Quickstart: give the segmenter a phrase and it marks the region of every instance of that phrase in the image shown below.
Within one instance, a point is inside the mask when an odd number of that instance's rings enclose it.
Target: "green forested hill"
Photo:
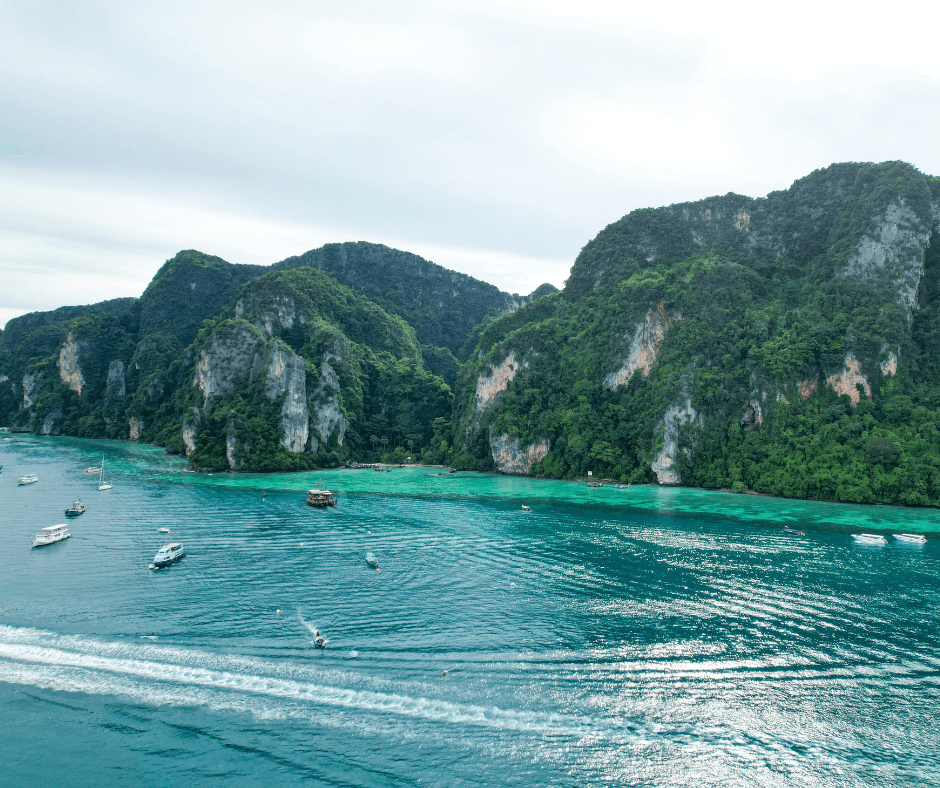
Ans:
[[[594,473],[629,480],[747,489],[778,495],[940,505],[940,306],[940,244],[936,243],[940,182],[902,163],[836,165],[799,180],[788,190],[757,200],[734,195],[632,213],[604,230],[582,250],[563,293],[543,298],[487,326],[477,352],[462,370],[456,395],[454,440],[461,465],[560,476]]]

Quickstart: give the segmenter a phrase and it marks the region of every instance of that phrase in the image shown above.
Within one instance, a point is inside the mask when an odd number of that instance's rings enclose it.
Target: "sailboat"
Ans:
[[[98,491],[102,491],[107,490],[112,488],[112,484],[103,481],[104,457],[103,455],[100,471]]]

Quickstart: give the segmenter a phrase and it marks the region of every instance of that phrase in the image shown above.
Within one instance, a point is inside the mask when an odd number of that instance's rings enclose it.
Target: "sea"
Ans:
[[[413,467],[283,474],[197,474],[158,448],[127,443],[0,434],[0,733],[2,786],[932,786],[940,779],[940,511],[798,501],[679,488],[602,486]],[[63,511],[80,497],[87,513],[69,521],[71,539],[32,549],[39,528],[66,522]],[[187,556],[168,569],[149,569],[156,551],[171,540],[183,543]],[[316,510],[305,503],[305,489],[332,489],[338,506]],[[885,545],[858,545],[852,533],[885,533]],[[924,546],[899,543],[891,533],[926,533]],[[111,489],[98,492],[98,475],[83,469],[102,464]],[[17,476],[37,473],[38,483],[18,487]],[[328,641],[322,650],[312,643],[318,629]],[[379,560],[378,572],[364,561],[369,551]]]

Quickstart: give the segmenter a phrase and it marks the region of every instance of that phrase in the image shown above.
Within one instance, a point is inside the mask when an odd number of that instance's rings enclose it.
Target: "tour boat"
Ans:
[[[336,499],[329,490],[310,489],[306,501],[309,505],[317,507],[336,506]]]
[[[65,510],[65,515],[69,517],[77,517],[85,512],[85,507],[80,499],[76,499],[70,507]]]
[[[797,536],[803,536],[804,532],[800,530],[788,527],[784,527],[782,530],[785,534]]]
[[[107,490],[112,488],[112,484],[103,481],[103,477],[104,457],[102,457],[102,464],[99,470],[99,481],[98,490],[101,491]]]
[[[857,542],[865,544],[885,544],[886,540],[883,535],[862,533],[863,534],[853,534],[853,537]]]
[[[67,524],[61,524],[47,527],[40,530],[35,537],[32,543],[33,547],[48,545],[65,539],[70,537]]]
[[[905,534],[894,534],[894,538],[899,541],[907,543],[921,544],[925,544],[927,540],[925,535],[904,533]]]
[[[182,558],[186,555],[185,551],[181,543],[170,543],[161,548],[155,555],[152,566],[156,568],[168,567]]]
[[[22,476],[18,480],[18,486],[22,485],[26,485],[38,482],[38,476],[35,474],[30,474]]]
[[[378,560],[375,555],[371,551],[366,553],[365,560],[368,565],[373,568],[378,568],[379,565]]]

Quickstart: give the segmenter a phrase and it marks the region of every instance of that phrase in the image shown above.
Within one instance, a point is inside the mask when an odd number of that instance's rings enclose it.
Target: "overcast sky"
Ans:
[[[834,161],[906,160],[927,173],[940,174],[940,59],[936,53],[937,11],[922,3],[706,3],[484,2],[202,2],[163,0],[159,3],[5,0],[0,18],[0,324],[24,312],[141,293],[160,265],[180,249],[195,248],[233,262],[269,264],[328,242],[367,240],[405,249],[513,292],[527,293],[544,280],[561,287],[580,248],[606,225],[632,210],[732,192],[761,196]]]

